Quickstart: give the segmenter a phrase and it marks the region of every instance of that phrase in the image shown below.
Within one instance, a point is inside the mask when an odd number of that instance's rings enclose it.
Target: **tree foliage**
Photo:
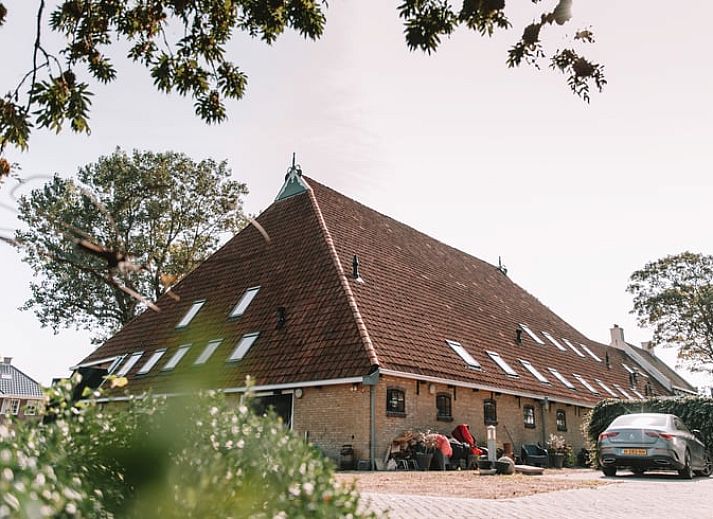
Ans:
[[[697,253],[685,252],[680,254],[668,256],[648,264],[642,269],[632,273],[627,290],[634,295],[634,308],[632,312],[636,314],[640,325],[654,328],[653,343],[667,346],[678,346],[678,359],[683,362],[693,371],[713,373],[713,256]]]
[[[75,132],[88,132],[92,92],[86,80],[88,76],[100,83],[113,82],[118,76],[108,52],[122,39],[128,42],[127,58],[146,67],[158,90],[193,97],[196,114],[207,123],[217,123],[227,118],[225,99],[239,99],[245,94],[247,75],[226,56],[226,46],[236,33],[243,33],[271,44],[288,29],[296,31],[306,38],[319,39],[325,27],[327,2],[323,0],[64,0],[47,16],[44,0],[39,0],[31,69],[12,90],[0,100],[0,154],[7,144],[26,149],[32,128],[48,128],[58,133],[67,123]],[[442,41],[461,26],[485,36],[510,28],[505,0],[404,0],[398,7],[399,16],[403,19],[405,39],[409,49],[433,53]],[[590,29],[577,30],[567,47],[546,55],[540,35],[547,26],[567,24],[571,17],[572,0],[557,0],[552,7],[525,28],[520,38],[508,53],[507,65],[514,68],[524,62],[538,66],[541,60],[549,57],[551,67],[564,73],[573,92],[588,101],[591,84],[601,90],[605,82],[602,66],[589,61],[575,50],[575,43],[592,43],[594,39]],[[48,17],[50,29],[62,37],[64,44],[60,49],[47,48],[42,37]],[[0,1],[0,27],[6,19],[7,10]]]
[[[37,278],[31,284],[32,297],[25,304],[24,309],[33,309],[43,326],[84,328],[93,331],[95,340],[105,338],[139,313],[145,306],[131,291],[153,301],[161,296],[174,281],[190,271],[215,250],[225,233],[235,233],[246,224],[242,209],[242,196],[248,192],[245,185],[229,179],[230,171],[225,162],[206,160],[196,162],[179,153],[124,152],[118,151],[78,170],[78,182],[54,177],[50,182],[20,199],[19,218],[27,224],[27,230],[17,231],[16,239],[27,263],[33,268]],[[123,259],[134,268],[109,267],[106,256]]]
[[[192,397],[154,397],[130,398],[125,405],[101,406],[94,398],[72,405],[67,384],[51,388],[47,419],[43,425],[32,422],[0,424],[0,517],[31,518],[39,517],[124,518],[307,518],[372,517],[358,512],[359,498],[353,488],[336,486],[331,464],[312,447],[285,428],[275,415],[256,416],[245,402],[230,402],[219,393],[205,393]]]

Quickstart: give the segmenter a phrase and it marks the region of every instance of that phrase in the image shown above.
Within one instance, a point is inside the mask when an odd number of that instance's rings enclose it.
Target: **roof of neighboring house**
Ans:
[[[444,244],[303,176],[298,183],[286,184],[279,198],[256,219],[258,224],[247,227],[173,288],[180,302],[165,295],[157,302],[162,312],[145,311],[82,362],[145,352],[128,374],[134,391],[150,386],[160,390],[183,387],[199,378],[204,385],[223,388],[244,386],[244,376],[251,375],[258,385],[285,384],[364,376],[378,367],[382,372],[418,378],[446,380],[458,384],[525,395],[548,395],[551,399],[592,404],[610,395],[596,380],[620,395],[617,385],[628,392],[630,380],[623,364],[633,362],[624,351],[589,340],[494,266]],[[225,362],[241,336],[253,332],[261,333],[242,361]],[[235,320],[227,317],[247,288],[261,286],[244,314]],[[199,368],[192,364],[210,339],[223,339],[206,364]],[[192,344],[188,354],[172,372],[161,369],[180,345]],[[207,301],[186,329],[179,330],[175,327],[195,301]],[[457,341],[481,366],[480,370],[471,368],[445,341]],[[145,376],[136,373],[154,351],[166,348],[167,352]],[[508,376],[486,352],[495,352],[513,368],[518,376]],[[529,361],[549,382],[539,382],[519,360]],[[540,345],[522,329],[520,344],[516,340],[517,330],[524,325],[545,343]],[[576,389],[566,388],[548,368],[558,370]],[[358,256],[361,280],[351,277],[354,255]],[[656,394],[668,393],[652,376],[651,384]],[[282,328],[277,324],[281,306],[286,320]],[[544,334],[550,334],[566,351],[559,350]],[[594,394],[574,374],[597,390]],[[602,360],[596,361],[581,345]],[[565,340],[584,356],[577,354]]]
[[[630,345],[632,348],[636,348],[636,352],[640,355],[656,369],[669,379],[674,387],[675,388],[688,392],[697,393],[697,389],[680,376],[677,372],[652,352],[636,346]]]
[[[4,362],[0,359],[0,397],[6,396],[34,398],[43,398],[43,392],[40,384],[28,376],[11,364]]]

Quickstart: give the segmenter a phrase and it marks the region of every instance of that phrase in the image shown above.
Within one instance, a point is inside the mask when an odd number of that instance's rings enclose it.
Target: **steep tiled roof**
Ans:
[[[653,367],[670,380],[670,381],[674,387],[692,393],[696,393],[697,389],[690,384],[685,380],[674,370],[652,352],[630,345],[645,361],[650,363]]]
[[[364,376],[377,366],[383,371],[418,377],[431,377],[480,387],[590,404],[609,396],[594,380],[599,379],[614,390],[616,384],[628,390],[628,373],[621,364],[632,360],[621,350],[590,341],[492,265],[439,242],[403,224],[370,209],[310,179],[305,179],[311,190],[275,202],[256,219],[269,238],[268,242],[255,226],[250,225],[182,281],[174,290],[182,298],[179,303],[166,296],[159,300],[160,313],[148,311],[131,322],[84,361],[90,361],[138,351],[146,352],[129,373],[134,391],[148,385],[161,390],[169,384],[183,386],[200,374],[211,387],[239,387],[248,373],[260,384],[282,384]],[[261,334],[244,359],[232,364],[225,361],[240,337],[249,331]],[[261,289],[242,317],[232,321],[226,316],[247,288],[259,285]],[[190,353],[173,372],[161,372],[161,367],[180,345],[192,343]],[[195,368],[192,363],[210,339],[224,339],[205,367]],[[457,341],[483,366],[481,370],[470,369],[446,343],[446,339]],[[185,331],[175,327],[195,299],[207,302]],[[154,350],[168,348],[162,360],[144,377],[135,374]],[[519,373],[519,377],[508,377],[485,353],[489,350],[497,352]],[[569,339],[580,351],[583,343],[603,361],[599,363],[589,356],[579,357],[561,339]],[[516,329],[523,323],[545,341],[541,346],[523,332],[521,343],[516,342]],[[517,360],[530,361],[551,383],[542,385]],[[567,389],[547,369],[555,368],[574,384],[576,390]],[[358,255],[363,283],[351,278],[353,255]],[[601,393],[595,396],[573,376],[576,372]],[[287,320],[283,327],[277,327],[277,307],[285,308]],[[567,351],[560,351],[544,337],[543,330],[562,343]],[[653,377],[650,382],[658,394],[668,393]],[[604,364],[608,354],[610,369]]]
[[[42,387],[37,382],[12,365],[4,362],[0,361],[0,397],[5,396],[39,398],[43,397]]]

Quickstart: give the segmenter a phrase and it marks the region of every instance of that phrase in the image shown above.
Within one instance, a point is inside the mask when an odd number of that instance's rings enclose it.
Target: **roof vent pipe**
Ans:
[[[357,255],[356,254],[353,256],[352,267],[352,276],[355,281],[359,283],[364,283],[364,281],[360,275],[359,269],[360,263]]]

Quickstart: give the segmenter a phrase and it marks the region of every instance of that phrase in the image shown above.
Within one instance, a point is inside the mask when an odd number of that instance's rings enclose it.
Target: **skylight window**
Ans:
[[[541,374],[530,362],[519,358],[519,362],[539,381],[543,383],[549,384],[548,379]]]
[[[627,365],[626,363],[622,363],[622,365],[628,373],[632,374],[633,372],[634,374],[634,370]]]
[[[176,351],[166,364],[163,366],[162,371],[166,371],[174,369],[186,354],[190,348],[190,345],[181,345]]]
[[[122,377],[126,375],[133,367],[136,364],[143,354],[143,352],[137,352],[130,355],[129,357],[117,373],[117,376]]]
[[[467,352],[461,344],[455,341],[450,340],[446,340],[446,342],[462,359],[467,365],[480,370],[481,366],[479,362],[473,358],[471,354]]]
[[[613,390],[600,380],[599,379],[595,379],[596,382],[607,392],[612,396],[614,397],[618,397],[619,395],[613,391]]]
[[[644,400],[645,398],[638,390],[631,388],[631,391],[639,397],[639,399]]]
[[[184,328],[188,326],[198,313],[206,301],[204,300],[200,300],[193,303],[191,307],[178,324],[175,328]]]
[[[585,387],[592,393],[595,394],[599,394],[599,391],[598,391],[585,379],[581,376],[577,374],[573,373],[572,375]]]
[[[576,390],[575,386],[558,371],[556,369],[552,368],[548,368],[549,371],[564,385],[568,388],[571,389]]]
[[[259,332],[244,334],[227,361],[236,361],[242,359],[247,353],[250,348],[257,339],[259,335]]]
[[[543,335],[555,346],[561,351],[566,351],[566,348],[561,344],[552,336],[547,332],[542,331]]]
[[[628,399],[632,399],[631,395],[625,391],[622,387],[617,384],[613,384],[616,389],[623,395]]]
[[[214,340],[209,342],[194,363],[194,365],[201,365],[206,363],[221,343],[223,339]]]
[[[563,337],[563,342],[573,351],[579,356],[583,358],[586,356],[571,342],[567,339]]]
[[[149,358],[146,362],[139,370],[136,374],[145,374],[149,372],[155,365],[164,354],[167,349],[159,349],[154,352]]]
[[[529,327],[523,324],[519,324],[520,327],[537,343],[543,345],[545,344]]]
[[[236,305],[231,312],[229,316],[231,318],[236,318],[242,316],[257,294],[261,287],[259,286],[255,286],[247,289]]]
[[[585,345],[580,343],[580,345],[592,358],[598,362],[601,362],[601,359],[590,349]]]
[[[491,351],[487,351],[487,353],[491,358],[507,375],[515,377],[519,376],[517,372],[496,352]]]

